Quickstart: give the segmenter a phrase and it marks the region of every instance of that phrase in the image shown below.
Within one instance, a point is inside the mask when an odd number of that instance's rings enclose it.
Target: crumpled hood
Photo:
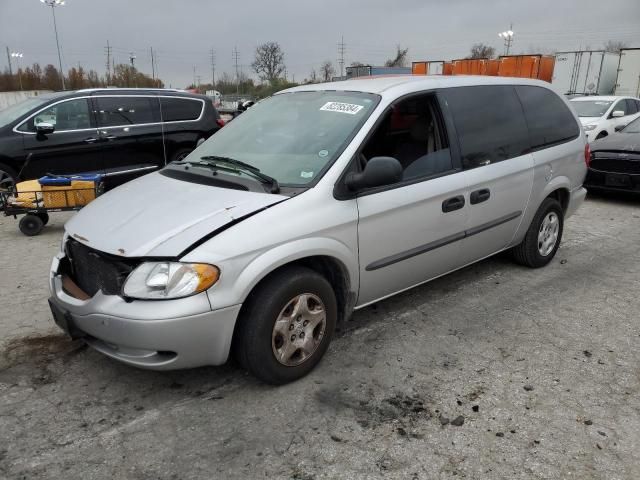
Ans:
[[[101,196],[85,207],[64,226],[71,237],[90,247],[106,253],[127,257],[157,256],[162,257],[175,257],[203,237],[233,221],[288,198],[281,195],[243,191],[191,183],[166,177],[158,173],[152,173],[121,186]]]

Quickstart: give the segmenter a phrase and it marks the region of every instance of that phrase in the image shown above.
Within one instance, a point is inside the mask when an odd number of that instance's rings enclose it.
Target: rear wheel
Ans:
[[[314,271],[303,267],[288,267],[274,274],[250,296],[240,318],[234,345],[234,352],[241,364],[255,376],[265,382],[273,384],[283,384],[299,379],[311,371],[320,360],[328,348],[337,321],[337,305],[334,291],[326,278]]]
[[[41,212],[36,214],[42,221],[43,223],[43,225],[47,225],[49,221],[50,217],[49,217],[48,213],[44,212]]]
[[[9,167],[1,163],[0,164],[0,191],[6,191],[10,190],[14,188],[17,182],[17,175],[15,171]],[[0,198],[0,211],[4,210],[4,201],[1,195]]]
[[[559,202],[552,198],[546,198],[536,213],[522,243],[512,249],[515,260],[521,264],[533,268],[538,268],[546,265],[552,260],[556,253],[561,241],[563,230],[563,221],[564,217],[562,208]]]
[[[39,234],[42,230],[44,226],[43,220],[38,216],[34,214],[28,214],[21,218],[19,224],[19,228],[22,233],[27,236],[34,236]]]

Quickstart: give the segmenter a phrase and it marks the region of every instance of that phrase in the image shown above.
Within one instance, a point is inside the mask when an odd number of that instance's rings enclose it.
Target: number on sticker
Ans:
[[[336,102],[328,102],[319,109],[322,111],[327,111],[343,113],[354,115],[364,108],[363,106],[355,104]]]

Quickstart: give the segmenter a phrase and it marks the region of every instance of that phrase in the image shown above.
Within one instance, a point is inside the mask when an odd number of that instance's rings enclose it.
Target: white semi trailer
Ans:
[[[558,93],[569,95],[609,95],[613,94],[616,82],[619,59],[619,54],[602,51],[576,51],[572,52],[560,52],[555,54],[555,65],[552,80],[552,85]]]
[[[617,79],[615,87],[615,95],[640,97],[640,48],[621,49]]]

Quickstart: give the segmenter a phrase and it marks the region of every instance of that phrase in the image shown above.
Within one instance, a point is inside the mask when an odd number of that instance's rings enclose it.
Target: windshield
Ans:
[[[0,110],[0,127],[3,127],[11,123],[28,112],[49,100],[48,98],[38,97],[30,97],[23,101]]]
[[[259,169],[262,173],[274,178],[281,184],[291,186],[303,186],[313,181],[335,160],[371,113],[379,101],[379,97],[373,94],[354,92],[318,91],[279,94],[258,103],[240,115],[189,155],[185,160],[196,162],[202,157],[215,156],[231,158]]]
[[[588,101],[581,100],[579,101],[575,100],[570,102],[579,117],[602,117],[606,112],[613,102],[609,101],[596,100]]]
[[[624,133],[640,133],[640,118],[637,118],[626,126],[622,131]]]

